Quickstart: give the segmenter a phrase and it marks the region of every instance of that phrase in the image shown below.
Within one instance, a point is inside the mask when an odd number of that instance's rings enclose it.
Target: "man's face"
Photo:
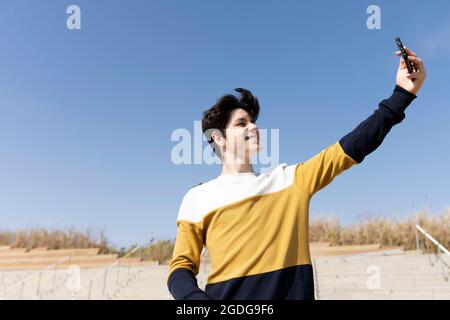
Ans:
[[[228,155],[232,155],[234,159],[239,159],[245,161],[245,163],[249,163],[252,156],[260,150],[259,139],[259,131],[256,124],[252,123],[252,120],[249,114],[244,110],[239,108],[233,110],[226,128],[225,151]]]

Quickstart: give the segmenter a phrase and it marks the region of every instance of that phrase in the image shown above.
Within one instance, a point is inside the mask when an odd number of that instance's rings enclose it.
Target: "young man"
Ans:
[[[169,290],[175,299],[314,299],[313,271],[310,258],[308,221],[309,203],[312,196],[345,170],[358,163],[379,146],[390,129],[405,118],[405,110],[415,98],[425,79],[425,65],[412,51],[408,50],[409,58],[417,71],[409,74],[402,58],[397,72],[395,88],[391,97],[380,102],[378,109],[351,132],[304,163],[288,166],[284,163],[278,166],[270,174],[256,174],[249,159],[259,150],[259,135],[256,123],[259,112],[258,100],[246,89],[235,89],[242,94],[239,100],[234,95],[225,95],[210,109],[204,112],[203,131],[214,150],[223,162],[221,175],[214,179],[189,190],[182,201],[177,220],[178,230],[174,251],[167,278]],[[195,276],[199,273],[200,256],[203,246],[207,247],[211,262],[211,270],[204,292],[199,288]]]

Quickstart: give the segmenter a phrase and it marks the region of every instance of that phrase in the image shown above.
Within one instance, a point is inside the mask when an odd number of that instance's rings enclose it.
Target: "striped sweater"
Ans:
[[[310,258],[308,221],[309,217],[309,204],[312,196],[345,170],[360,162],[380,145],[392,126],[401,122],[405,117],[404,111],[416,96],[397,85],[391,97],[380,102],[377,110],[351,132],[307,161],[292,165],[280,164],[268,174],[240,173],[220,176],[189,190],[184,197],[179,210],[177,221],[178,230],[174,250],[167,277],[167,284],[172,295],[176,299],[314,299],[313,271]],[[211,261],[211,269],[204,292],[198,287],[196,277],[199,271],[200,255],[204,245],[208,250]]]

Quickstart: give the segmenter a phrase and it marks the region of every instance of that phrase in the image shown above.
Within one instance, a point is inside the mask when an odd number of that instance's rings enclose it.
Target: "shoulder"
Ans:
[[[183,199],[183,200],[188,201],[196,200],[198,197],[202,197],[203,196],[210,190],[214,188],[215,179],[204,182],[200,182],[196,184],[195,184],[188,190]]]
[[[266,172],[261,173],[263,174],[268,178],[275,181],[284,181],[284,185],[287,186],[291,183],[293,182],[293,178],[295,174],[295,172],[300,163],[292,164],[294,165],[289,165],[286,163],[281,163],[275,167],[266,171]]]
[[[191,187],[186,193],[183,197],[179,210],[177,220],[185,220],[195,222],[197,222],[198,218],[197,216],[199,204],[207,198],[210,190],[213,189],[214,180],[209,180],[211,181],[196,184]]]
[[[297,165],[289,165],[286,163],[281,163],[274,167],[269,169],[261,169],[261,173],[258,180],[258,185],[254,187],[256,194],[268,194],[280,191],[292,185],[293,181],[294,183],[295,172]]]

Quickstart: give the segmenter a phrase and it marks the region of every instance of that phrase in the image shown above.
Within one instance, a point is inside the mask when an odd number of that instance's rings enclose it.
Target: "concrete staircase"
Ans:
[[[450,299],[450,275],[448,270],[442,268],[442,264],[438,263],[435,255],[427,255],[414,251],[405,252],[399,248],[380,249],[377,245],[365,246],[330,247],[326,244],[311,244],[311,250],[315,277],[316,299]],[[69,266],[48,270],[37,277],[40,271],[35,269],[12,270],[0,268],[0,289],[16,285],[16,288],[8,293],[4,299],[77,299],[108,299],[129,300],[172,299],[165,282],[168,270],[168,265],[159,265],[154,262],[141,263],[134,261],[127,264],[123,263],[108,270],[106,277],[104,271],[107,264],[100,267],[81,267],[77,269],[80,285],[85,288],[74,295],[71,279],[75,276]],[[203,252],[198,280],[199,286],[204,288],[210,268],[207,252]],[[28,277],[35,277],[23,286],[17,285]],[[16,250],[9,253],[21,255],[25,253]],[[39,253],[37,249],[32,259],[38,259]],[[440,256],[449,266],[450,262],[445,256]],[[98,277],[91,285],[87,285],[94,277]],[[0,252],[11,250],[0,248]],[[86,257],[86,253],[80,254],[81,257]]]
[[[137,299],[142,300],[173,300],[173,298],[168,290],[165,280],[167,276],[168,268],[164,265],[156,265],[150,268],[147,268],[141,273],[139,278],[134,279],[134,281],[117,295],[113,298],[119,300],[133,300]]]
[[[316,298],[325,300],[356,299],[408,299],[450,299],[450,286],[449,271],[443,268],[434,255],[426,255],[413,251],[404,253],[398,252],[371,254],[365,254],[343,257],[323,257],[314,259],[316,286]],[[441,259],[447,260],[446,256],[440,255]]]
[[[32,270],[0,271],[0,296],[3,288],[14,288],[3,295],[3,299],[12,300],[79,300],[134,299],[168,299],[163,276],[167,270],[167,266],[160,266],[152,262],[145,262],[138,265],[134,264],[118,266],[109,269],[105,276],[105,268],[55,269],[49,270],[39,275],[40,271]],[[23,282],[27,277],[29,281]]]
[[[155,262],[143,262],[138,258],[130,258],[120,259],[120,264],[116,254],[99,254],[99,248],[77,249],[49,250],[45,248],[37,248],[30,250],[11,248],[7,246],[0,246],[0,299],[111,299],[141,275],[146,268],[154,266]],[[89,282],[95,278],[92,284]],[[77,288],[82,290],[73,290]]]

